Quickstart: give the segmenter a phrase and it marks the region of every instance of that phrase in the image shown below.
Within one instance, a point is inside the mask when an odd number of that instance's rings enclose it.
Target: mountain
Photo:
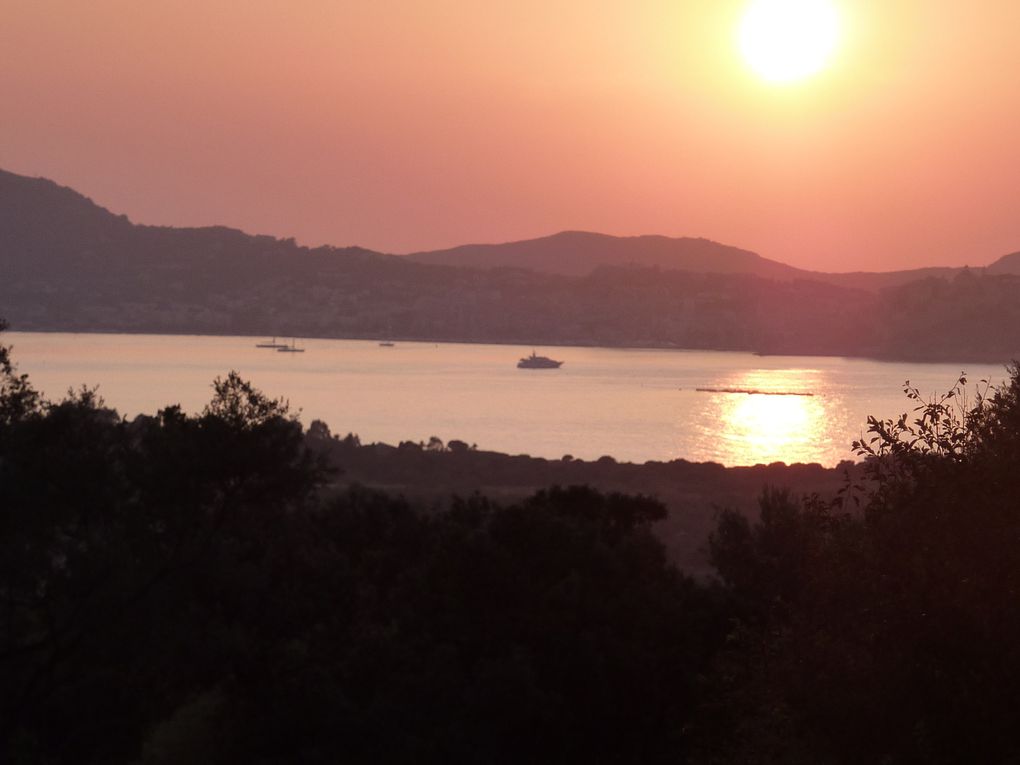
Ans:
[[[459,257],[517,252],[517,263],[538,263],[548,270],[430,264],[416,257],[388,255],[360,248],[300,247],[292,240],[253,235],[225,227],[177,228],[138,225],[53,182],[0,172],[0,313],[15,329],[408,339],[548,345],[638,346],[955,361],[1007,361],[1020,353],[1020,256],[1007,256],[986,269],[828,275],[805,271],[706,240],[673,240],[662,237],[619,238],[573,232],[524,243],[461,250]],[[549,263],[559,252],[576,272],[593,258],[598,265],[582,274],[551,273]],[[874,288],[879,278],[895,286]]]
[[[567,231],[541,238],[498,244],[470,244],[448,249],[392,256],[356,247],[307,249],[297,246],[293,240],[251,235],[227,227],[181,228],[135,225],[126,216],[113,214],[77,192],[46,179],[26,177],[0,170],[0,262],[7,268],[22,269],[27,266],[66,267],[73,271],[85,266],[101,246],[105,258],[135,262],[146,261],[160,268],[177,259],[208,269],[210,259],[231,262],[238,257],[244,259],[243,276],[266,275],[257,267],[278,258],[313,253],[320,255],[395,258],[414,263],[465,268],[516,268],[568,276],[586,276],[601,267],[648,267],[697,273],[742,274],[777,280],[811,280],[857,289],[878,290],[928,278],[952,278],[965,269],[945,267],[885,272],[826,273],[802,269],[763,257],[753,252],[701,238],[675,238],[653,235],[621,237],[589,232]],[[1020,275],[1020,253],[1013,253],[973,272]],[[9,256],[17,252],[23,255],[13,262]]]
[[[131,272],[142,268],[151,279],[184,268],[197,269],[214,285],[224,280],[259,280],[272,278],[283,261],[291,268],[317,267],[321,258],[390,259],[394,257],[355,247],[310,249],[297,246],[292,239],[281,240],[268,236],[253,236],[228,227],[183,228],[134,225],[125,215],[115,215],[78,192],[45,179],[29,178],[0,170],[0,265],[10,281],[44,274],[57,283],[82,279],[103,283],[118,279],[121,268]]]
[[[620,237],[588,232],[567,231],[546,237],[500,244],[472,244],[441,250],[413,253],[405,257],[415,262],[471,268],[522,268],[542,273],[583,276],[602,266],[639,266],[699,273],[742,274],[777,280],[809,280],[851,288],[875,291],[929,278],[952,279],[965,268],[934,267],[886,272],[858,272],[836,273],[805,270],[763,257],[755,253],[702,238],[673,238],[653,235]],[[1020,252],[1002,257],[987,267],[970,269],[975,272],[1020,275]]]
[[[547,273],[576,276],[583,276],[602,266],[641,266],[703,273],[744,274],[776,279],[810,278],[811,273],[760,256],[752,252],[701,238],[674,238],[652,235],[628,237],[619,237],[590,232],[566,231],[551,236],[502,244],[470,244],[450,249],[416,253],[405,256],[412,261],[437,265],[483,268],[521,268]]]
[[[1000,258],[985,268],[985,273],[1000,275],[1005,274],[1020,275],[1020,252],[1015,252]]]

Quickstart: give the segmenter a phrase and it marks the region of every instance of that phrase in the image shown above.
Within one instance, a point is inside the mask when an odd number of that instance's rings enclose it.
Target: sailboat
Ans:
[[[270,341],[266,341],[261,343],[257,343],[255,347],[260,348],[270,348],[281,349],[287,347],[285,343],[277,343],[275,337]]]
[[[292,339],[291,345],[289,346],[285,344],[276,348],[278,352],[289,353],[301,353],[305,352],[305,348],[296,348],[296,340]]]

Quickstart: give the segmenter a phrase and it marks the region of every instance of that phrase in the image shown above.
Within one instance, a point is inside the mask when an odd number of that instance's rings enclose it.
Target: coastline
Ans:
[[[234,332],[223,330],[179,329],[99,326],[98,328],[35,326],[24,328],[12,322],[6,334],[126,335],[162,337],[202,337],[233,338],[296,337],[308,340],[343,340],[373,342],[387,340],[396,343],[428,343],[452,345],[490,345],[511,347],[601,349],[605,350],[638,351],[647,350],[695,353],[705,352],[746,354],[763,358],[804,358],[815,357],[880,362],[934,365],[939,364],[978,364],[1006,366],[1020,359],[1020,354],[1008,357],[976,354],[968,357],[953,355],[927,355],[829,352],[813,349],[760,351],[752,348],[728,347],[691,347],[668,343],[606,343],[527,338],[521,339],[474,339],[457,336],[405,335],[378,333],[296,333],[271,330]]]

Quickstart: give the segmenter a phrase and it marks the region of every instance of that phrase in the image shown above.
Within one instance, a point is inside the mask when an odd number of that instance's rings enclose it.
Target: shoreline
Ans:
[[[672,351],[680,353],[727,353],[749,355],[764,358],[823,358],[867,361],[894,364],[959,365],[975,364],[1007,366],[1018,358],[1005,359],[980,357],[966,358],[955,357],[943,358],[813,352],[779,352],[732,348],[696,347],[683,347],[671,344],[608,344],[555,341],[450,339],[418,336],[317,334],[266,333],[227,333],[212,331],[158,331],[139,329],[110,329],[18,328],[12,324],[3,334],[129,335],[134,336],[173,337],[261,338],[270,337],[295,337],[305,340],[331,340],[377,342],[385,340],[397,343],[410,343],[482,346],[486,345],[528,348],[566,348],[632,351]]]

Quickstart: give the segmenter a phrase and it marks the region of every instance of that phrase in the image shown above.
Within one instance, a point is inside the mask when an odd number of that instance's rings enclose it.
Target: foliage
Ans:
[[[25,418],[38,411],[41,403],[40,397],[29,382],[27,374],[18,374],[16,368],[10,358],[10,348],[0,344],[0,427]],[[0,318],[0,334],[7,329],[7,323]]]
[[[913,420],[869,421],[870,439],[854,444],[858,454],[866,457],[863,480],[852,490],[861,510],[841,498],[828,502],[813,497],[799,502],[787,494],[766,494],[760,521],[754,525],[732,514],[724,515],[711,543],[713,560],[740,608],[732,645],[719,664],[737,681],[714,689],[733,721],[751,731],[743,740],[751,750],[776,752],[775,761],[796,761],[808,741],[808,752],[834,762],[1007,762],[1020,755],[1015,733],[1020,689],[1020,613],[1017,600],[1020,565],[1014,546],[1020,537],[1020,370],[1013,365],[1008,383],[992,391],[984,383],[973,403],[964,400],[965,376],[946,394],[926,401],[908,384],[906,394],[916,406]]]
[[[175,406],[126,422],[86,388],[0,429],[0,761],[29,763],[306,762],[675,762],[688,748],[687,726],[697,707],[698,684],[724,626],[716,595],[672,568],[650,527],[666,513],[652,498],[604,495],[586,488],[552,489],[506,507],[477,496],[456,501],[446,510],[425,512],[387,495],[357,489],[337,495],[326,486],[327,474],[306,445],[333,440],[322,424],[306,437],[284,408],[232,373],[215,384],[215,396],[200,416],[188,416]]]
[[[869,415],[867,423],[870,436],[853,442],[852,449],[855,455],[864,459],[868,477],[882,485],[893,480],[920,480],[928,467],[945,461],[960,462],[971,453],[982,436],[982,423],[990,415],[989,400],[990,382],[982,379],[970,401],[967,376],[962,372],[954,385],[945,393],[931,396],[927,401],[908,380],[904,385],[904,394],[913,405],[913,420],[905,413],[895,420],[881,420]]]
[[[274,419],[285,418],[289,415],[289,405],[282,399],[270,399],[240,377],[236,371],[230,371],[226,378],[216,378],[213,383],[215,395],[204,411],[204,415],[221,420],[228,425],[236,428],[249,429],[258,427]]]
[[[197,417],[173,407],[127,422],[86,387],[53,402],[43,401],[0,349],[0,761],[16,763],[568,762],[813,763],[1016,762],[1020,752],[1015,733],[1020,705],[1020,557],[1020,368],[1012,366],[1008,384],[965,399],[965,377],[945,395],[927,400],[907,384],[915,415],[869,422],[869,436],[854,445],[863,460],[859,478],[833,500],[767,489],[756,520],[723,511],[708,547],[722,586],[690,579],[670,564],[653,528],[667,513],[658,500],[578,488],[552,488],[503,506],[477,495],[428,509],[366,489],[335,490],[321,457],[333,448],[356,449],[357,437],[335,438],[322,422],[304,432],[283,401],[268,398],[233,372],[215,382],[213,399]],[[432,440],[392,450],[426,465],[476,454],[464,442]]]
[[[308,502],[323,476],[320,465],[304,448],[300,425],[258,402],[262,395],[245,386],[221,388],[202,417],[187,417],[175,407],[128,423],[106,408],[94,390],[71,391],[61,402],[37,404],[32,414],[0,423],[0,759],[15,751],[39,752],[56,761],[128,761],[145,726],[178,697],[174,691],[189,675],[187,657],[172,649],[183,629],[195,628],[192,595],[202,571],[220,564],[224,573],[249,551],[223,537],[225,530],[242,524],[251,535],[270,534],[286,515]],[[247,397],[246,407],[233,405],[238,389]]]

